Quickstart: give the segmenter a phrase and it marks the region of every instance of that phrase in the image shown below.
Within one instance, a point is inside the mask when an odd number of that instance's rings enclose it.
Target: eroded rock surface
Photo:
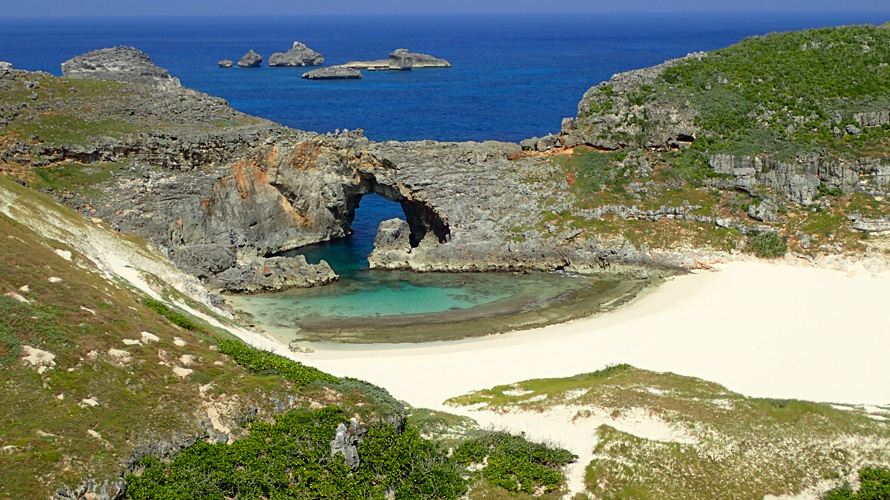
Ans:
[[[277,52],[272,54],[269,59],[269,65],[275,67],[291,67],[314,66],[321,66],[324,62],[324,57],[319,53],[299,41],[295,41],[292,48],[285,53]]]
[[[260,67],[263,60],[262,56],[252,50],[250,50],[239,60],[238,65],[240,67]]]
[[[361,72],[355,69],[344,66],[332,66],[309,71],[303,74],[302,78],[313,80],[324,80],[347,79],[363,79]]]
[[[133,47],[120,46],[92,51],[68,60],[62,63],[62,72],[64,77],[83,79],[106,80],[146,84],[165,89],[182,87],[179,79],[171,76],[168,71],[154,64],[148,55]]]

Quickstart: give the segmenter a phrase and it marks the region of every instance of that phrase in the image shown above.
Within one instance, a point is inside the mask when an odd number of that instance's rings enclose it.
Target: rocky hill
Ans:
[[[184,88],[159,89],[135,83],[87,82],[3,69],[0,121],[4,127],[0,156],[3,170],[79,209],[152,241],[182,267],[217,289],[246,292],[325,284],[337,278],[329,268],[275,257],[283,251],[347,235],[361,196],[374,192],[403,205],[406,221],[386,223],[371,261],[375,267],[426,270],[573,270],[585,272],[634,268],[693,267],[744,252],[776,257],[789,251],[808,259],[850,254],[884,259],[886,242],[880,235],[890,227],[890,168],[885,149],[889,124],[883,124],[889,32],[886,28],[849,27],[756,37],[719,52],[695,54],[654,67],[617,75],[585,93],[575,120],[565,120],[560,133],[518,145],[501,143],[370,142],[358,131],[322,135],[294,130],[232,110],[224,101]]]
[[[698,54],[653,68],[620,75],[591,89],[560,133],[520,145],[504,143],[370,142],[358,131],[323,135],[295,130],[237,112],[221,99],[173,85],[157,86],[116,73],[113,81],[53,77],[0,65],[0,246],[5,260],[0,272],[0,404],[5,410],[0,417],[0,495],[15,498],[121,498],[125,485],[130,498],[228,498],[250,490],[259,498],[309,490],[317,497],[458,498],[474,484],[473,496],[561,495],[562,469],[575,455],[502,435],[441,433],[457,447],[453,455],[418,430],[424,422],[454,423],[455,416],[412,417],[382,389],[355,380],[339,379],[295,362],[293,353],[276,356],[244,346],[232,337],[261,341],[235,323],[218,298],[203,287],[247,292],[323,283],[336,278],[328,267],[277,255],[286,250],[347,235],[362,195],[376,193],[402,205],[406,220],[382,224],[372,261],[376,267],[427,270],[647,270],[663,266],[691,267],[744,252],[770,257],[790,252],[807,259],[849,255],[881,266],[887,257],[889,124],[885,123],[890,40],[884,28],[853,27],[764,36],[715,53]],[[823,406],[776,401],[743,401],[773,421],[793,418],[807,429],[811,418],[831,430],[881,427],[862,416],[847,419]],[[647,465],[637,439],[604,429],[602,453]],[[671,444],[656,449],[663,476],[688,478],[669,459],[685,452]],[[700,401],[678,408],[670,385],[655,394],[664,412],[699,412]],[[657,488],[616,468],[599,472],[630,488]],[[864,463],[842,457],[812,469],[827,474]],[[796,470],[796,481],[815,481],[810,470]],[[741,396],[707,388],[735,405]],[[783,434],[762,446],[782,449]],[[788,484],[788,477],[772,475],[770,485]],[[705,445],[692,450],[713,463]],[[686,494],[682,480],[670,494]]]

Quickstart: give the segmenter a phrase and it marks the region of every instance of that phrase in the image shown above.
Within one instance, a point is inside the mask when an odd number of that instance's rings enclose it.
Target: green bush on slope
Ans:
[[[316,411],[296,410],[281,416],[272,424],[256,422],[252,424],[249,436],[230,445],[201,442],[179,453],[168,464],[152,456],[142,460],[142,474],[127,476],[127,495],[132,500],[166,499],[170,500],[203,499],[325,499],[338,500],[384,498],[387,491],[393,491],[395,499],[454,499],[466,493],[466,483],[454,461],[434,443],[422,439],[409,424],[400,435],[391,425],[373,424],[358,446],[359,466],[353,471],[339,455],[331,455],[331,444],[338,424],[348,421],[349,415],[337,407],[327,407]]]
[[[475,463],[482,463],[488,457],[488,463],[481,471],[482,475],[492,484],[511,492],[533,493],[541,487],[546,493],[559,488],[563,480],[563,475],[559,468],[579,458],[566,450],[531,442],[522,437],[502,432],[488,432],[477,438],[465,441],[454,452],[455,459],[460,463],[467,465]]]
[[[265,372],[276,373],[289,380],[301,385],[306,385],[316,381],[337,383],[339,379],[312,367],[308,367],[300,363],[276,354],[251,347],[238,340],[222,339],[218,341],[219,351],[233,358],[236,363],[254,372]]]
[[[861,485],[859,489],[855,492],[847,485],[834,489],[826,496],[826,500],[886,500],[890,499],[890,468],[866,467],[860,470],[859,476]]]

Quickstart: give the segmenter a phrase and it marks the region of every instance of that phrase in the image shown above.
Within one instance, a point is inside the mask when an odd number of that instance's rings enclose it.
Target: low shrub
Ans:
[[[409,424],[401,434],[393,426],[382,424],[372,425],[357,446],[360,463],[354,470],[347,465],[341,455],[332,455],[331,445],[337,426],[349,420],[349,414],[337,407],[327,407],[316,411],[296,410],[278,417],[273,424],[258,422],[251,424],[249,436],[230,445],[200,442],[176,454],[168,464],[154,457],[143,458],[141,475],[127,475],[127,495],[131,500],[215,498],[264,499],[353,499],[384,498],[390,491],[396,500],[455,499],[467,492],[467,485],[454,461],[438,446],[421,438]]]
[[[219,352],[232,357],[235,362],[255,373],[263,373],[276,374],[300,385],[306,385],[316,381],[334,383],[339,383],[339,380],[335,377],[312,367],[308,367],[298,362],[270,352],[254,348],[238,340],[220,339],[218,343]]]
[[[759,257],[766,258],[776,258],[784,256],[788,249],[787,244],[787,238],[783,237],[773,232],[768,232],[749,237],[748,244],[748,250]]]
[[[169,320],[173,323],[187,330],[194,331],[201,331],[204,329],[201,326],[195,323],[188,317],[173,310],[163,303],[159,301],[149,298],[144,298],[143,304]]]
[[[531,494],[540,489],[546,492],[554,491],[560,487],[564,478],[559,468],[577,459],[577,456],[566,450],[529,441],[523,437],[501,432],[485,432],[482,436],[464,442],[453,453],[457,462],[465,465],[482,463],[488,458],[487,464],[480,472],[491,484],[512,492],[523,492]]]
[[[865,467],[859,471],[860,482],[860,486],[857,491],[853,491],[848,484],[830,491],[826,497],[826,500],[886,500],[890,499],[890,468],[882,467]]]

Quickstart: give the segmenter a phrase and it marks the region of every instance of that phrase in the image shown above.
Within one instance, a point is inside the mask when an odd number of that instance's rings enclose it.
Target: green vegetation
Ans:
[[[776,34],[746,39],[730,47],[712,52],[705,58],[687,60],[665,71],[652,96],[664,96],[679,101],[688,100],[697,111],[696,123],[704,132],[696,148],[740,154],[776,153],[780,157],[790,157],[797,153],[842,148],[845,154],[859,154],[869,147],[879,146],[889,136],[887,127],[864,128],[859,135],[844,133],[846,125],[861,127],[853,114],[890,109],[890,98],[886,90],[890,85],[890,31],[870,26],[852,26]],[[835,127],[842,132],[836,135]]]
[[[480,472],[489,484],[514,492],[532,493],[537,491],[548,492],[556,490],[562,485],[563,475],[559,468],[579,458],[566,450],[529,441],[523,437],[501,432],[490,431],[464,442],[455,450],[454,455],[457,462],[465,465],[485,463]]]
[[[19,359],[22,351],[22,345],[29,345],[43,349],[52,348],[66,348],[68,343],[63,332],[57,326],[58,310],[51,306],[37,306],[26,304],[5,296],[0,296],[0,366],[9,365]]]
[[[784,256],[788,249],[787,244],[787,238],[783,237],[776,233],[772,232],[767,232],[749,237],[748,244],[748,250],[759,257],[766,258],[778,258]]]
[[[35,189],[52,189],[60,192],[67,191],[76,191],[81,192],[88,191],[92,188],[111,179],[114,174],[122,170],[125,164],[113,163],[109,162],[92,165],[85,165],[78,163],[65,163],[44,167],[34,168],[30,171],[34,176],[32,184]]]
[[[382,498],[392,489],[395,499],[456,499],[468,489],[454,460],[432,442],[423,440],[409,423],[401,434],[392,425],[373,424],[358,444],[359,466],[352,471],[341,455],[331,455],[331,444],[338,424],[348,422],[350,416],[340,408],[328,407],[316,411],[296,410],[278,417],[273,424],[253,422],[248,436],[230,445],[200,442],[176,455],[171,462],[165,463],[152,457],[143,460],[144,472],[127,477],[128,497],[134,500],[203,498],[210,499],[325,499],[338,500]]]
[[[530,417],[559,405],[571,408],[577,412],[572,420],[580,426],[589,425],[606,415],[615,422],[598,426],[596,439],[589,442],[595,458],[586,468],[586,490],[601,499],[622,499],[683,500],[691,498],[762,498],[767,495],[795,494],[826,479],[846,478],[863,463],[890,464],[890,450],[886,446],[890,431],[885,421],[872,419],[861,409],[838,410],[828,405],[800,401],[748,398],[732,392],[719,385],[694,378],[642,370],[621,364],[598,372],[565,378],[530,380],[479,391],[450,400],[451,404],[470,405],[484,404],[487,411],[525,413]],[[663,429],[657,439],[642,437],[648,432],[636,426],[640,419],[649,420],[653,427]],[[871,416],[887,418],[890,408]]]
[[[827,495],[825,500],[883,500],[890,499],[890,468],[883,467],[865,467],[859,471],[860,488],[854,492],[848,484],[833,490]]]
[[[302,386],[318,381],[337,383],[338,379],[315,368],[306,366],[300,363],[276,354],[251,347],[238,340],[228,339],[220,339],[218,342],[219,352],[230,356],[238,365],[242,366],[255,373],[276,374]]]
[[[170,307],[163,303],[150,298],[146,298],[142,301],[145,306],[163,316],[169,320],[174,324],[191,331],[200,331],[204,329],[194,322],[188,317],[171,309]]]

